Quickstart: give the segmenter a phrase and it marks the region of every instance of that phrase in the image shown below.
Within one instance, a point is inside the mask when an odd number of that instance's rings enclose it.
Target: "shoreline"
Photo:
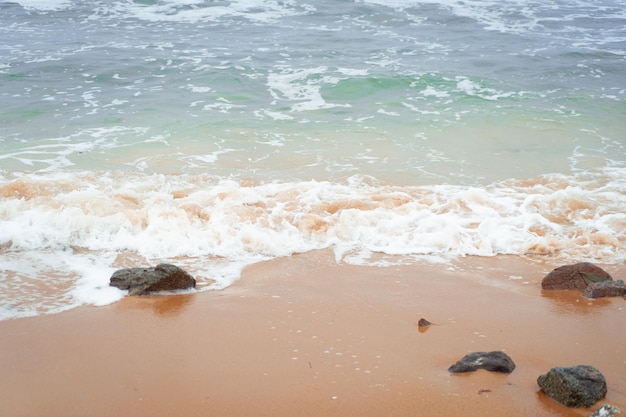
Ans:
[[[175,416],[382,416],[495,415],[538,416],[586,416],[607,402],[626,410],[626,366],[621,329],[626,327],[626,302],[621,298],[586,300],[577,291],[542,292],[540,281],[555,265],[536,264],[518,257],[463,258],[452,264],[423,264],[379,268],[336,264],[328,251],[317,251],[255,264],[244,271],[240,280],[226,290],[167,296],[126,297],[117,303],[102,307],[84,307],[53,315],[0,321],[0,401],[7,416]],[[607,379],[608,396],[589,409],[569,409],[540,393],[535,379],[555,366],[568,366],[586,364],[597,367]],[[469,352],[503,350],[515,361],[517,368],[509,375],[481,371],[465,374],[449,374],[448,367]],[[606,268],[615,280],[626,277],[626,265],[612,265]],[[421,317],[434,323],[424,330],[416,326]]]

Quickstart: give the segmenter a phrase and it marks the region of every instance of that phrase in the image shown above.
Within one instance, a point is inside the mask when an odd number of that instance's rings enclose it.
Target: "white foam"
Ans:
[[[255,115],[260,118],[265,118],[265,115],[266,116],[274,120],[291,120],[295,119],[291,116],[285,113],[268,110],[263,109],[263,110],[257,111],[256,110]]]
[[[17,0],[16,2],[26,9],[34,10],[49,11],[56,11],[65,9],[71,7],[71,1],[67,0]]]
[[[190,271],[198,280],[198,290],[222,289],[234,283],[245,266],[258,261],[322,248],[333,248],[337,261],[378,267],[402,263],[417,256],[431,261],[466,255],[491,256],[502,254],[550,256],[555,263],[587,260],[602,263],[625,262],[626,235],[626,198],[623,193],[626,169],[618,166],[569,176],[551,175],[529,180],[510,180],[481,188],[446,185],[411,187],[375,185],[370,179],[354,176],[345,183],[307,182],[244,184],[233,180],[216,180],[205,176],[117,174],[105,173],[24,174],[17,178],[0,177],[0,260],[3,266],[2,292],[10,298],[0,300],[0,319],[58,311],[84,304],[101,305],[117,301],[124,293],[107,286],[118,253],[133,252],[145,258],[150,265],[170,261]],[[52,276],[72,280],[51,296],[28,292],[36,286],[19,286],[29,280],[44,280]],[[14,288],[25,288],[16,294]]]
[[[551,36],[555,31],[551,28],[546,29],[545,23],[563,22],[559,35],[561,39],[566,38],[572,41],[577,41],[578,47],[587,47],[595,43],[607,43],[607,39],[611,38],[606,32],[606,28],[598,30],[596,25],[592,24],[588,26],[570,24],[570,22],[583,18],[590,21],[604,19],[624,19],[624,12],[618,7],[612,7],[594,6],[592,15],[588,12],[589,6],[588,2],[579,1],[567,4],[550,1],[524,0],[519,1],[503,2],[488,0],[358,0],[358,2],[383,6],[406,12],[412,8],[427,4],[436,5],[453,13],[457,16],[469,18],[483,25],[484,29],[508,33],[526,33],[532,31],[539,35]],[[623,32],[619,32],[615,37],[617,42],[623,38]],[[554,15],[554,10],[560,10],[558,17]],[[585,32],[585,36],[581,36],[581,32]]]
[[[339,68],[336,70],[342,74],[353,77],[362,76],[367,76],[368,74],[368,70],[364,69],[343,68]]]
[[[619,249],[625,242],[624,196],[618,187],[625,175],[625,169],[613,169],[602,174],[616,176],[600,189],[577,183],[574,178],[554,176],[555,186],[541,179],[530,187],[508,183],[482,188],[451,186],[421,187],[378,187],[365,184],[346,185],[323,182],[272,183],[246,186],[234,181],[207,182],[203,177],[154,175],[150,176],[105,174],[100,176],[34,175],[3,182],[1,190],[6,197],[0,201],[0,243],[12,242],[13,250],[40,250],[78,246],[94,251],[134,251],[147,258],[216,256],[236,260],[259,256],[274,257],[321,248],[342,247],[345,253],[359,249],[388,254],[438,254],[493,256],[497,254],[523,254],[536,251],[567,252],[580,258],[612,262],[626,257]]]
[[[116,269],[111,267],[115,259],[116,255],[113,251],[108,253],[93,253],[81,255],[74,254],[70,255],[66,254],[62,262],[66,265],[67,271],[77,274],[78,278],[70,291],[70,293],[78,305],[91,305],[100,306],[110,304],[119,300],[127,293],[108,284],[111,276]]]
[[[120,138],[124,136],[142,136],[149,130],[145,128],[129,128],[121,126],[113,126],[105,128],[88,128],[66,137],[53,138],[38,142],[34,145],[22,147],[15,151],[0,154],[0,161],[6,161],[6,163],[17,162],[30,166],[37,165],[40,172],[55,172],[63,168],[74,166],[72,157],[89,152],[108,150],[120,147]]]
[[[282,73],[272,73],[268,75],[267,86],[272,97],[277,101],[285,101],[290,102],[292,111],[303,111],[342,106],[339,104],[331,104],[326,102],[321,95],[321,89],[322,85],[327,84],[335,85],[340,79],[326,75],[328,68],[321,66],[316,68],[298,69],[285,68]]]
[[[445,98],[450,96],[449,92],[445,91],[440,91],[431,86],[427,86],[421,93],[422,95],[427,97],[432,96],[440,98]]]
[[[479,97],[486,100],[497,100],[501,98],[507,98],[520,93],[506,92],[501,92],[491,88],[486,88],[479,85],[479,84],[464,77],[457,77],[458,82],[456,86],[458,90],[470,96],[474,96]]]
[[[107,13],[113,13],[119,16],[133,16],[139,19],[152,22],[172,21],[194,23],[205,21],[217,21],[228,18],[239,17],[255,22],[270,23],[282,18],[300,15],[311,11],[311,6],[306,4],[301,5],[294,1],[234,0],[229,2],[227,6],[216,5],[204,6],[205,0],[162,0],[154,4],[142,4],[135,2],[117,2],[106,8]]]
[[[55,250],[10,251],[0,252],[0,263],[2,267],[0,274],[0,320],[18,317],[26,317],[40,314],[61,312],[81,305],[90,304],[103,305],[120,299],[111,294],[103,295],[92,281],[94,277],[98,280],[102,278],[98,274],[99,269],[85,269],[86,276],[77,275],[77,269],[86,263],[82,254],[68,254],[72,251],[68,249]],[[107,255],[102,256],[92,263],[94,266],[106,262]],[[106,288],[104,292],[110,293],[115,292]]]
[[[440,3],[436,0],[429,1],[403,0],[357,0],[356,3],[363,3],[374,4],[388,7],[398,9],[404,9],[415,6],[419,4],[426,3]]]
[[[211,87],[205,86],[198,86],[188,85],[187,87],[191,92],[198,93],[207,93],[212,91],[213,90]]]
[[[210,154],[200,155],[192,155],[184,159],[191,161],[195,160],[203,163],[207,163],[211,164],[216,162],[219,158],[220,155],[228,153],[234,151],[233,149],[224,149],[215,151]]]
[[[222,113],[228,113],[234,109],[242,109],[248,107],[245,105],[237,105],[222,97],[220,97],[213,103],[204,105],[202,110],[216,110]]]

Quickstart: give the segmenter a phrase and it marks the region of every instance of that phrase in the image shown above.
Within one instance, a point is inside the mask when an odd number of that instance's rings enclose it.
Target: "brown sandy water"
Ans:
[[[620,298],[587,301],[576,292],[542,293],[539,281],[555,266],[535,263],[516,257],[466,258],[453,265],[420,265],[379,268],[335,264],[331,254],[323,250],[262,263],[246,268],[241,280],[223,291],[172,296],[128,297],[110,306],[81,308],[58,314],[0,322],[0,402],[3,416],[353,416],[443,416],[447,415],[586,416],[606,401],[626,410],[626,350],[623,330],[626,326],[626,301]],[[553,367],[579,364],[593,365],[607,377],[608,396],[592,409],[569,409],[546,397],[537,387],[536,378]],[[504,350],[518,365],[510,376],[482,371],[460,375],[449,374],[447,368],[468,352]],[[625,277],[626,266],[606,266],[616,280]],[[434,324],[426,329],[418,329],[417,323],[422,316]]]

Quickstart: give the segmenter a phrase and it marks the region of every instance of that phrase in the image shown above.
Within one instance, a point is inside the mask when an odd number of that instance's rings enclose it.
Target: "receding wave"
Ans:
[[[493,256],[506,253],[557,262],[588,261],[615,263],[626,261],[626,257],[625,168],[605,168],[597,172],[574,175],[553,175],[499,182],[483,187],[447,185],[413,186],[384,185],[369,177],[352,177],[342,183],[319,181],[261,183],[220,179],[204,175],[147,175],[103,172],[28,174],[0,180],[0,295],[0,319],[61,311],[83,304],[102,305],[119,300],[124,293],[107,285],[112,272],[121,267],[173,262],[192,272],[198,281],[198,290],[223,289],[237,280],[245,266],[263,260],[320,249],[333,250],[338,262],[376,266],[464,256]]]

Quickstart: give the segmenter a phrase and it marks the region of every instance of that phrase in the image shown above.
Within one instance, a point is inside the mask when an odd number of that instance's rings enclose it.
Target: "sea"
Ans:
[[[445,262],[466,257],[515,256],[557,265],[585,261],[610,265],[626,263],[626,0],[89,0],[0,0],[0,320],[54,313],[81,306],[113,304],[126,294],[108,285],[111,274],[121,267],[143,267],[165,262],[179,265],[197,278],[197,292],[223,290],[239,280],[245,267],[262,261],[320,250],[332,251],[336,262],[379,268],[416,262]]]

